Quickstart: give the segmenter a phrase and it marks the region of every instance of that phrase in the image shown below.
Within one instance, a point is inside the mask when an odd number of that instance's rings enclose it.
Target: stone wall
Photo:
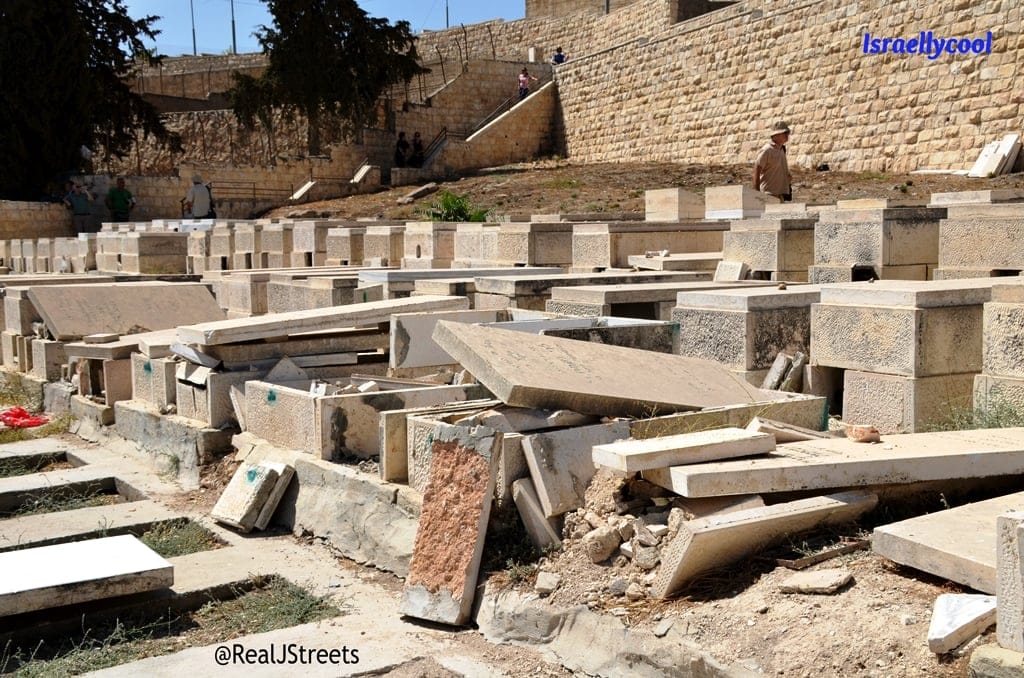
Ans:
[[[795,130],[789,145],[791,163],[809,167],[825,162],[833,169],[889,171],[969,167],[986,142],[1021,129],[1020,104],[1024,98],[1014,86],[1024,37],[1020,31],[1021,7],[997,0],[939,3],[824,0],[787,3],[748,1],[677,25],[645,44],[633,43],[583,59],[571,60],[558,71],[567,155],[581,162],[634,161],[720,162],[749,161],[766,138],[767,127],[776,118],[787,119]],[[933,61],[918,55],[862,55],[863,32],[883,37],[912,37],[929,29],[939,35],[982,37],[992,30],[995,44],[991,55],[945,55]]]
[[[261,53],[231,55],[190,56],[167,58],[158,66],[141,68],[133,81],[133,88],[135,92],[186,98],[205,99],[209,93],[223,92],[233,86],[232,73],[239,72],[254,76],[260,75],[266,67],[266,56]]]
[[[525,13],[526,18],[549,17],[557,17],[584,12],[597,14],[604,13],[608,7],[613,11],[631,4],[637,0],[526,0]]]
[[[24,238],[73,236],[72,216],[62,203],[42,203],[0,200],[0,240]]]
[[[487,167],[525,161],[552,153],[554,146],[552,131],[552,120],[557,104],[557,91],[554,83],[549,83],[528,98],[464,141],[449,140],[438,163],[458,169]]]

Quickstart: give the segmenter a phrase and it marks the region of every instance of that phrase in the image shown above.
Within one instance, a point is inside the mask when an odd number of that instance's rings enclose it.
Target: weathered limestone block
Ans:
[[[781,290],[768,287],[744,287],[736,289],[680,292],[671,318],[680,325],[679,355],[712,360],[735,370],[749,371],[769,369],[779,352],[808,354],[811,349],[811,307],[820,299],[820,287],[811,285],[800,285]]]
[[[402,269],[435,268],[450,268],[455,255],[454,243],[456,224],[447,222],[409,222],[405,227],[404,242],[404,255],[401,259]]]
[[[945,209],[913,208],[888,208],[864,210],[842,209],[821,210],[818,223],[814,232],[814,262],[816,266],[840,266],[871,268],[875,278],[926,279],[910,275],[920,271],[920,266],[937,265],[939,250],[939,221],[947,215]]]
[[[928,377],[912,377],[845,370],[844,376],[843,418],[847,423],[873,425],[882,433],[910,433],[923,431],[947,421],[954,420],[958,414],[972,408],[975,373],[951,374]]]
[[[615,222],[602,224],[577,224],[572,229],[572,269],[582,271],[612,268],[625,268],[629,266],[629,256],[641,255],[648,251],[665,250],[674,253],[717,252],[722,250],[723,234],[728,228],[723,222],[691,222]]]
[[[699,220],[704,219],[704,200],[698,195],[680,188],[665,188],[645,191],[645,217],[647,221],[666,221]]]
[[[980,372],[982,367],[982,306],[991,296],[992,280],[973,280],[924,282],[885,280],[874,283],[855,283],[823,287],[821,301],[811,307],[811,364],[913,377],[922,377]]]
[[[815,219],[766,219],[733,221],[730,230],[724,234],[722,253],[723,260],[745,262],[752,272],[786,272],[788,280],[807,281],[807,268],[813,263]]]

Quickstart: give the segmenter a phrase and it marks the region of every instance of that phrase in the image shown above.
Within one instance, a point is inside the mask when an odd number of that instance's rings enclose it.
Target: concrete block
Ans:
[[[249,381],[244,384],[245,394],[246,430],[252,434],[282,448],[301,451],[311,454],[317,454],[317,397],[308,391],[263,381]]]
[[[32,375],[47,381],[57,381],[61,379],[62,368],[67,364],[67,357],[64,345],[61,341],[41,340],[32,341]]]
[[[912,433],[926,430],[953,419],[959,414],[972,408],[975,390],[975,374],[953,374],[920,378],[846,370],[844,374],[843,418],[847,423],[873,425],[882,433]]]
[[[781,202],[776,198],[763,193],[745,185],[731,185],[716,187],[708,187],[705,192],[705,219],[740,219],[760,217],[764,212],[765,204]]]
[[[639,440],[631,440],[592,446],[592,456],[594,463],[627,473],[633,473],[644,470],[767,453],[775,449],[775,439],[773,435],[747,431],[736,427]]]
[[[974,678],[1018,678],[1024,674],[1024,653],[1018,652],[1000,647],[994,643],[980,646],[973,651],[970,658],[970,675]]]
[[[645,217],[647,221],[668,221],[699,220],[704,218],[704,200],[698,195],[680,188],[668,188],[645,191]]]
[[[131,357],[132,399],[148,402],[159,410],[176,403],[176,372],[178,361],[166,358],[151,358],[138,353],[133,353]]]
[[[254,527],[261,510],[274,489],[278,478],[278,473],[271,468],[258,464],[243,463],[235,473],[211,511],[211,516],[219,522],[232,526],[244,532],[248,532]]]
[[[401,610],[403,614],[444,624],[462,625],[470,618],[494,487],[493,451],[494,431],[481,427],[470,429],[442,425],[433,444],[431,468],[410,569],[403,592]]]

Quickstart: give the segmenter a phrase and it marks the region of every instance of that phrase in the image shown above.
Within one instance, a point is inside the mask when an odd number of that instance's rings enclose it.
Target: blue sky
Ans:
[[[371,16],[385,17],[392,21],[407,20],[415,31],[444,28],[446,3],[451,26],[474,23],[497,18],[509,20],[520,19],[524,16],[525,0],[368,0],[359,0],[358,4]],[[192,53],[192,25],[189,0],[124,0],[130,14],[134,19],[146,15],[157,15],[163,17],[154,25],[162,32],[157,36],[156,45],[159,52],[171,56]],[[231,27],[231,0],[191,0],[195,18],[195,41],[199,53],[222,53],[230,50],[232,42]],[[235,31],[239,53],[259,51],[259,46],[252,34],[258,26],[271,24],[265,4],[259,0],[234,0]]]

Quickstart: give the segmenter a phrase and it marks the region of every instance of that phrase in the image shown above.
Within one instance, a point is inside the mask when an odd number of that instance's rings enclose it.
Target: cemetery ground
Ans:
[[[91,451],[93,462],[115,462],[157,502],[210,536],[220,558],[201,553],[172,560],[185,580],[210,580],[210,590],[184,609],[140,616],[129,609],[116,618],[89,617],[89,624],[49,637],[32,634],[32,643],[12,641],[4,648],[0,669],[22,675],[51,675],[92,670],[122,664],[124,676],[136,671],[210,671],[214,645],[259,633],[245,641],[250,647],[266,642],[337,638],[336,645],[362,648],[363,665],[353,672],[384,668],[399,676],[566,676],[572,674],[533,649],[491,644],[474,629],[456,630],[401,618],[398,607],[402,584],[398,577],[339,558],[317,540],[276,531],[241,536],[208,520],[209,510],[237,466],[231,455],[205,468],[199,488],[184,493],[145,460],[115,446],[92,444],[64,432],[47,437],[72,449]],[[623,557],[603,566],[590,563],[577,540],[567,540],[563,552],[531,553],[520,526],[491,530],[483,568],[500,589],[531,595],[539,569],[560,574],[564,583],[546,600],[555,610],[585,606],[617,624],[694,646],[734,669],[767,675],[966,676],[969,651],[992,638],[991,632],[938,660],[927,648],[926,633],[935,596],[967,589],[894,564],[868,550],[857,550],[809,568],[847,568],[854,580],[834,595],[781,594],[779,584],[795,572],[777,563],[776,558],[796,559],[866,537],[873,523],[899,519],[900,502],[884,503],[860,523],[821,530],[695,580],[679,597],[665,601],[629,599],[622,590],[646,573]],[[631,500],[652,489],[599,475],[588,492],[586,505],[568,520],[616,512],[616,501]],[[978,496],[950,497],[935,493],[919,498],[934,510]],[[576,651],[584,655],[594,649],[582,644]],[[137,666],[129,662],[162,655]]]
[[[579,165],[563,159],[549,159],[497,167],[438,183],[440,189],[467,196],[474,207],[493,210],[495,214],[588,214],[602,212],[644,212],[644,190],[675,187],[702,194],[705,187],[750,183],[750,163],[723,166],[691,165],[672,163],[612,163]],[[1006,174],[991,178],[971,178],[957,175],[822,171],[793,168],[794,201],[812,204],[829,204],[841,199],[872,198],[919,198],[926,202],[931,193],[1023,187],[1024,173]],[[375,217],[389,219],[416,219],[437,197],[431,194],[405,206],[395,202],[415,187],[403,186],[375,193],[276,209],[266,216],[282,216],[312,213],[324,218]]]

